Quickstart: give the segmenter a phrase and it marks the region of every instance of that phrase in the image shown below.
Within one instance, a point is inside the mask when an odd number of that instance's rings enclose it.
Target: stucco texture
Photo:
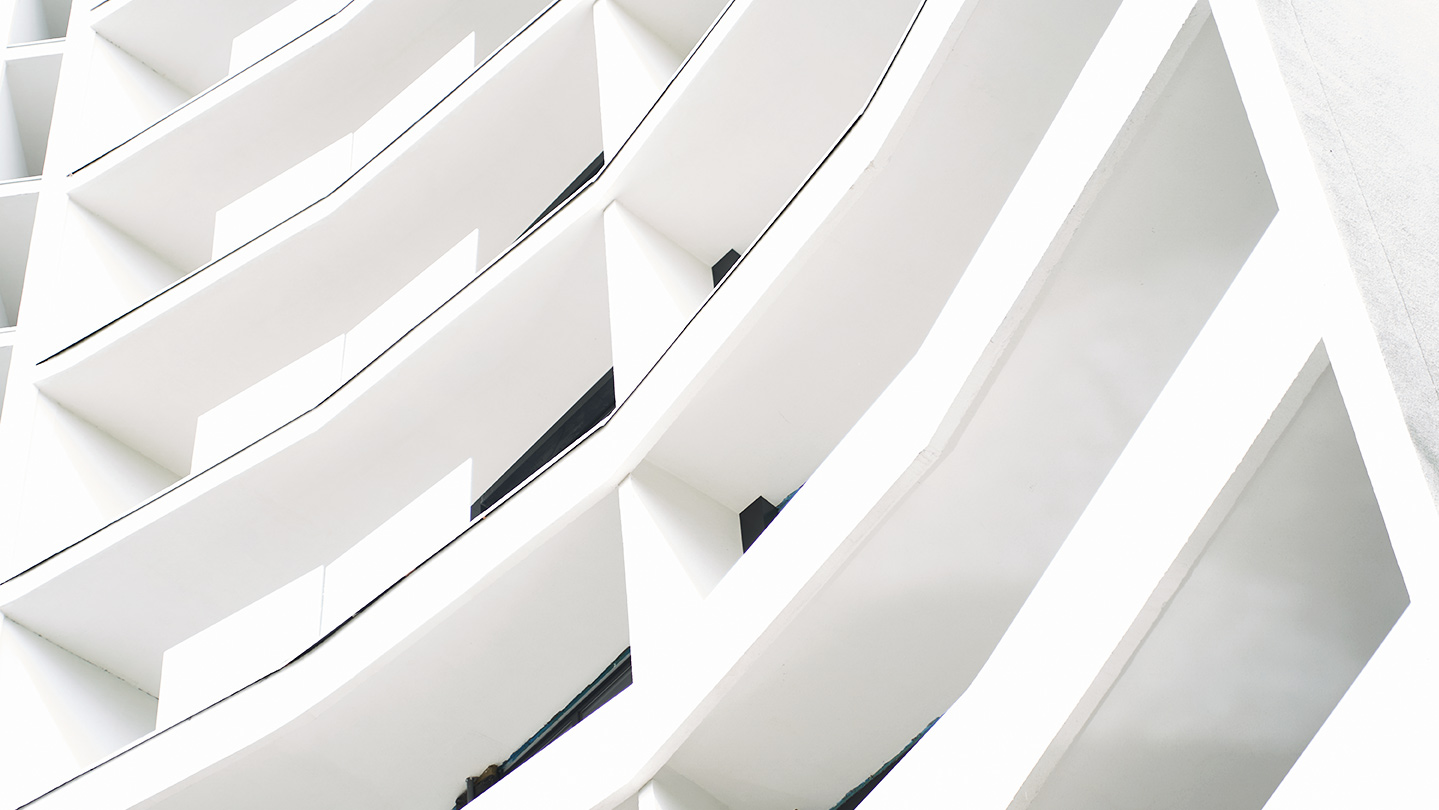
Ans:
[[[1434,48],[1439,39],[1439,4],[1426,0],[1258,0],[1262,13],[1376,333],[1413,439],[1421,457],[1432,496],[1439,498],[1439,371],[1439,161],[1439,61]]]

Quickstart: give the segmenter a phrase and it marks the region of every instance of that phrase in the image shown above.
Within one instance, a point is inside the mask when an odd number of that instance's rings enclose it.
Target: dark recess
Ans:
[[[762,533],[778,514],[779,509],[762,496],[759,496],[739,514],[742,551],[747,552]]]
[[[455,810],[464,806],[577,724],[632,684],[631,650],[627,647],[603,672],[536,733],[502,763],[491,764],[479,776],[467,777],[465,791],[456,797]]]
[[[604,164],[604,155],[602,151],[564,190],[559,196],[554,199],[532,223],[521,232],[527,232],[553,211],[575,194],[582,186],[597,175]]]
[[[738,261],[741,257],[739,253],[732,248],[712,266],[712,275],[713,285],[717,286],[728,272]]]
[[[471,510],[471,520],[479,516],[585,434],[613,411],[616,405],[613,368],[611,368],[550,428],[475,501]]]

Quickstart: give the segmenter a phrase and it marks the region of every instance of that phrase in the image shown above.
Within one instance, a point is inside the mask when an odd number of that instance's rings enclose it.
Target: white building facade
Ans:
[[[1432,783],[1439,752],[1439,192],[1439,11],[1417,0],[1375,6],[1355,0],[75,0],[6,0],[0,175],[0,810],[247,808],[661,810],[1439,807]]]

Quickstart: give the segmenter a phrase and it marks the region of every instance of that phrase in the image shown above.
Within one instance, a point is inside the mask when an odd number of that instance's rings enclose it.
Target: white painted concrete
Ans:
[[[154,728],[156,709],[155,698],[41,638],[0,615],[0,805],[13,808],[30,799]]]
[[[285,663],[319,639],[325,575],[324,568],[318,568],[251,605],[165,651],[156,724],[162,730],[224,698]]]
[[[641,790],[638,796],[639,810],[727,810],[726,806],[680,775],[672,771],[664,770]]]
[[[88,62],[89,72],[87,83],[85,136],[88,150],[97,153],[146,126],[190,97],[190,93],[179,87],[102,36],[95,36]]]
[[[345,336],[340,336],[200,416],[196,426],[194,453],[190,467],[191,471],[203,470],[262,437],[317,404],[337,387],[342,379],[345,350]]]
[[[70,40],[25,49],[62,58],[56,133],[34,194],[34,249],[20,267],[25,323],[0,335],[10,367],[0,438],[0,577],[0,607],[47,655],[161,690],[167,729],[112,723],[83,768],[48,713],[29,712],[40,808],[446,807],[466,777],[512,752],[627,645],[635,652],[636,684],[481,797],[475,808],[827,808],[947,706],[944,717],[867,801],[865,807],[1275,806],[1423,805],[1439,527],[1413,391],[1397,387],[1391,326],[1353,270],[1353,209],[1335,210],[1305,139],[1316,127],[1266,0],[1127,2],[1112,0],[928,0],[896,56],[911,4],[738,0],[721,17],[715,0],[563,0],[526,28],[534,1],[356,0],[268,57],[257,42],[287,17],[278,0],[193,5],[173,0],[114,0],[75,11]],[[376,158],[318,206],[175,285],[210,255],[215,212],[349,133],[371,126]],[[472,526],[466,505],[611,364],[623,404],[604,425]],[[123,98],[109,116],[152,128],[83,170],[84,101],[99,80],[146,85],[150,68],[192,102],[172,116]],[[759,493],[774,500],[805,485],[749,555],[737,552],[735,511]],[[607,168],[580,196],[513,245],[532,216],[602,147]],[[746,261],[715,291],[707,265],[733,247]],[[125,693],[98,686],[94,718],[114,717]],[[270,228],[301,195],[249,217],[251,228]],[[259,60],[226,78],[235,38]],[[521,33],[467,80],[460,74],[516,31]],[[135,58],[114,71],[105,37]]]
[[[341,378],[347,379],[357,373],[403,336],[406,332],[441,305],[477,273],[478,231],[473,231],[356,325],[344,336],[344,366]]]
[[[618,488],[624,544],[631,641],[637,680],[647,675],[648,658],[673,641],[672,634],[687,625],[694,611],[741,555],[738,515],[659,468],[643,463]]]
[[[597,0],[594,13],[604,151],[608,155],[614,155],[658,97],[680,64],[680,57],[662,40],[614,0]]]
[[[1436,629],[1432,606],[1428,602],[1411,604],[1264,806],[1268,810],[1353,807],[1362,805],[1421,806],[1431,798],[1427,767],[1437,753],[1432,727],[1439,710],[1432,685],[1439,676],[1439,666],[1433,641]]]
[[[110,338],[149,357],[139,373],[169,380],[176,371],[189,381],[161,406],[173,411],[163,415],[152,408],[116,410],[117,420],[100,419],[110,431],[178,468],[191,454],[196,416],[353,326],[466,235],[480,227],[481,255],[486,263],[501,252],[599,150],[599,126],[593,70],[593,36],[585,5],[572,3],[528,28],[517,42],[494,57],[436,109],[407,130],[405,136],[338,189],[290,220],[268,222],[270,230],[106,328],[106,340],[85,340],[74,355],[119,348]],[[185,252],[195,249],[194,237],[202,237],[206,257],[213,247],[213,219],[199,226],[186,210]],[[434,194],[456,201],[438,217],[399,201]],[[566,125],[554,126],[552,108],[528,104],[536,82],[555,96]],[[120,206],[127,223],[135,213],[148,217],[170,202],[131,199]],[[94,187],[87,184],[74,195],[95,212]],[[151,340],[158,340],[184,369],[159,359]],[[337,229],[349,232],[338,251],[325,246]],[[226,352],[233,362],[219,366],[211,360],[215,351]],[[554,58],[567,65],[562,71],[545,69]],[[53,353],[84,333],[50,345]],[[194,257],[185,270],[196,268],[204,259]],[[190,337],[174,341],[176,327]],[[116,210],[105,204],[111,223]]]
[[[59,334],[76,335],[84,324],[114,318],[147,299],[154,287],[171,284],[183,274],[170,262],[78,204],[68,203],[65,207],[64,230],[67,248],[55,273],[60,283],[86,290],[85,296],[75,296],[67,310],[55,316],[49,327]]]
[[[14,94],[8,82],[0,83],[0,121],[0,176],[6,180],[27,177],[32,175],[25,157],[20,118],[15,102]]]
[[[0,94],[0,115],[4,120],[4,126],[0,126],[0,179],[40,176],[45,163],[62,57],[57,53],[42,52],[7,59],[4,64],[3,90]]]
[[[631,213],[617,200],[604,210],[606,266],[617,400],[624,400],[710,293],[713,286],[710,268]]]
[[[182,0],[107,0],[90,8],[85,20],[99,35],[113,42],[158,73],[168,77],[190,97],[225,77],[234,38],[290,5],[293,0],[247,0],[243,2],[214,2],[199,10]],[[186,36],[176,36],[177,31],[184,31]]]
[[[10,21],[8,43],[12,45],[48,40],[65,36],[70,16],[70,0],[15,0]]]
[[[33,556],[36,552],[116,516],[129,503],[149,497],[177,480],[176,474],[149,460],[41,394],[36,400],[28,450],[32,459],[21,519],[32,528],[6,545],[6,552],[15,562]]]
[[[28,262],[38,200],[38,194],[32,192],[0,196],[0,299],[2,303],[3,319],[0,324],[11,327],[17,325]]]
[[[215,213],[213,258],[224,256],[330,192],[350,175],[354,137],[347,135]]]
[[[1332,375],[1320,376],[1269,453],[1231,503],[1216,503],[1215,512],[1228,511],[1166,606],[1086,724],[1040,787],[1032,807],[1143,807],[1165,800],[1181,807],[1262,806],[1409,602]]]
[[[9,374],[14,351],[13,342],[13,329],[0,331],[0,416],[3,416],[3,406],[5,389],[8,385]],[[11,332],[7,336],[4,332]]]
[[[351,165],[352,171],[370,160],[457,87],[474,69],[476,62],[476,36],[472,31],[418,78],[397,95],[355,131]]]
[[[335,12],[341,5],[334,0],[293,0],[276,12],[233,38],[230,50],[228,73],[233,74],[247,67],[305,33]]]
[[[1142,607],[1152,616],[1163,606],[1163,597],[1144,607],[1164,581],[1176,586],[1190,563],[1175,558],[1194,535],[1207,536],[1202,520],[1235,475],[1241,487],[1306,393],[1319,368],[1309,359],[1318,338],[1311,315],[1295,310],[1280,251],[1270,248],[1269,267],[1252,260],[1146,419],[972,685],[872,797],[876,807],[900,807],[917,796],[952,795],[979,806],[1008,807],[1054,740],[1076,733],[1089,714],[1083,701],[1098,701],[1125,661],[1148,624],[1130,630]],[[1281,344],[1268,341],[1262,355],[1254,350],[1255,333],[1284,338]],[[1263,436],[1257,453],[1250,453],[1251,438]],[[1289,319],[1275,331],[1287,308]]]
[[[393,584],[411,572],[461,532],[468,523],[473,486],[471,462],[467,460],[366,537],[325,567],[323,602],[320,633],[327,633],[349,618]]]

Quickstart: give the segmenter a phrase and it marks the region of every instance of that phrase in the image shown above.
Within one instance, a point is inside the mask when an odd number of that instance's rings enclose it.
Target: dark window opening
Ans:
[[[742,551],[747,552],[767,526],[778,515],[778,508],[760,495],[739,514]]]
[[[712,275],[713,285],[717,286],[728,272],[738,261],[741,257],[739,253],[732,248],[712,266]]]
[[[455,810],[461,808],[598,709],[632,684],[631,650],[627,647],[604,672],[583,690],[535,734],[503,762],[490,765],[478,776],[466,778],[465,791],[456,797]]]
[[[595,177],[604,165],[604,155],[602,151],[543,211],[522,233],[527,232],[576,193],[589,181]]]
[[[613,367],[611,368],[533,445],[496,480],[472,505],[471,520],[475,519],[588,432],[616,408]]]
[[[747,552],[769,525],[787,505],[803,485],[784,498],[777,507],[762,496],[758,497],[739,514],[742,551]]]

